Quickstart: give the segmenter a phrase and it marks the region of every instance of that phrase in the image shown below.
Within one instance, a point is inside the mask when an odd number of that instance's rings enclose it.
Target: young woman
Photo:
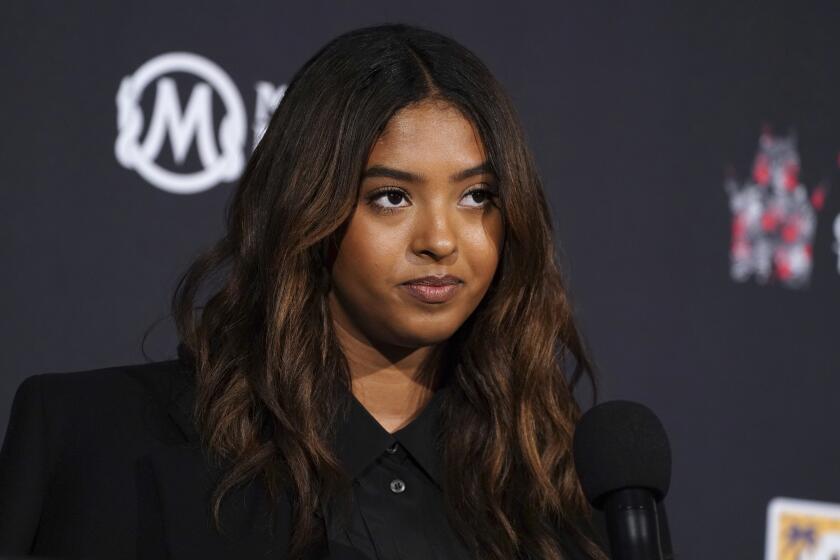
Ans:
[[[511,102],[483,63],[473,53],[446,36],[406,25],[385,25],[350,31],[327,44],[296,73],[249,162],[229,205],[227,234],[185,272],[172,301],[181,342],[177,360],[26,379],[17,393],[0,464],[0,552],[150,558],[200,558],[513,559],[604,558],[571,459],[571,437],[579,411],[571,388],[593,369],[576,328],[556,258],[549,207]],[[200,289],[215,278],[220,282],[199,307]],[[577,366],[566,379],[569,354]]]

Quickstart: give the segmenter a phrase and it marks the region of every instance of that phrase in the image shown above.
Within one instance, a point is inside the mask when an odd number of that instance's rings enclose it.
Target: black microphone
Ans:
[[[575,467],[585,495],[595,509],[604,510],[611,552],[613,560],[673,560],[663,500],[669,488],[671,471],[671,453],[667,435],[661,422],[651,410],[639,403],[618,400],[603,403],[592,408],[581,417],[575,429],[573,448]]]

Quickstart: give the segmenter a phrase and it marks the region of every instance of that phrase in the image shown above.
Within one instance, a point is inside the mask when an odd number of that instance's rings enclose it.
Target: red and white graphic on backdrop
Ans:
[[[838,256],[836,265],[838,274],[840,274],[840,213],[835,218],[833,224],[833,231],[834,235],[833,250]]]
[[[743,283],[753,277],[759,284],[780,284],[790,288],[804,288],[809,284],[813,261],[813,243],[818,213],[823,207],[827,191],[824,185],[818,185],[810,191],[799,181],[800,163],[795,136],[775,136],[766,131],[759,137],[759,147],[754,159],[751,176],[742,183],[730,176],[725,183],[725,189],[728,194],[732,219],[730,254],[730,274],[733,280]]]

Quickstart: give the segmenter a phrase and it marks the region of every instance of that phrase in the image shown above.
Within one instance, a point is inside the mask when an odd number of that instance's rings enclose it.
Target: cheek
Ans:
[[[489,285],[498,265],[504,240],[504,231],[501,219],[497,216],[491,216],[484,220],[483,224],[464,240],[466,253],[470,256],[470,266],[478,281],[484,286]]]
[[[334,274],[351,279],[364,289],[375,291],[379,289],[385,289],[390,285],[399,282],[395,279],[404,251],[405,244],[400,233],[393,228],[377,224],[373,221],[356,216],[350,224],[342,240],[336,260]]]

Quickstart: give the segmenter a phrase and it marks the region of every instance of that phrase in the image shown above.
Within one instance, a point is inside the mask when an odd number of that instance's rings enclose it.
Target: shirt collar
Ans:
[[[352,393],[347,393],[348,403],[344,410],[346,414],[337,418],[335,449],[338,457],[352,478],[356,478],[378,457],[396,442],[404,448],[439,487],[442,487],[441,458],[439,444],[439,428],[440,406],[448,386],[444,383],[433,394],[431,398],[418,415],[408,425],[390,434],[364,407]]]
[[[411,455],[438,486],[442,487],[441,454],[439,444],[440,426],[439,422],[441,402],[449,388],[449,378],[445,378],[418,416],[407,425],[393,433],[388,433],[350,391],[346,393],[348,401],[343,409],[345,413],[337,418],[335,448],[339,458],[353,479],[357,476],[389,447],[397,442]],[[178,367],[178,373],[172,377],[173,389],[168,411],[188,441],[198,442],[199,436],[192,419],[192,406],[195,396],[193,363],[187,355],[185,346],[182,342],[178,347],[179,360],[173,361]]]

